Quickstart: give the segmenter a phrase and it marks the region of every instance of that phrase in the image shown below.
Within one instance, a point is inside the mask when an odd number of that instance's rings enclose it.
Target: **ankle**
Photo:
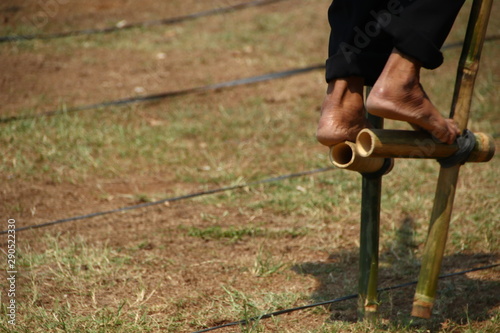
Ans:
[[[413,58],[402,53],[396,49],[394,49],[389,57],[387,62],[381,75],[381,77],[389,78],[396,81],[399,84],[415,83],[419,84],[421,65],[419,61]]]
[[[331,104],[339,107],[343,107],[350,104],[356,104],[363,103],[363,99],[364,79],[360,77],[347,77],[345,78],[340,78],[330,81],[328,85],[326,99],[328,99]]]

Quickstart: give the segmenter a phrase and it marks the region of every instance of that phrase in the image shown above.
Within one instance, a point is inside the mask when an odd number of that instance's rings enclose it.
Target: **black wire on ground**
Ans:
[[[209,85],[181,90],[142,96],[132,97],[76,107],[67,109],[50,111],[31,115],[25,115],[11,116],[0,118],[0,123],[6,123],[19,120],[24,120],[58,115],[62,114],[107,107],[159,100],[169,98],[191,94],[207,92],[227,88],[250,84],[282,78],[288,77],[320,69],[324,69],[324,64],[318,64],[310,66],[256,76],[240,79]],[[461,46],[463,42],[458,42],[443,46],[443,50]],[[500,38],[500,36],[491,36],[484,41],[492,41]]]
[[[0,118],[0,123],[5,123],[14,121],[45,117],[93,109],[144,102],[152,101],[180,96],[196,93],[202,93],[227,88],[250,84],[293,76],[324,68],[324,64],[317,64],[315,65],[283,71],[229,81],[203,86],[181,90],[149,95],[133,97],[115,100],[94,104],[81,106],[67,109],[44,112],[39,114],[14,116]]]
[[[200,333],[207,332],[227,327],[235,326],[240,325],[246,325],[253,322],[293,312],[335,303],[357,298],[359,294],[353,294],[327,301],[316,303],[298,307],[287,309],[281,310],[274,312],[234,322],[228,323],[222,325],[201,330],[192,333]],[[448,274],[439,276],[439,279],[447,278],[465,274],[468,273],[477,271],[491,269],[500,266],[500,263],[496,264],[474,268],[467,270]],[[409,282],[385,288],[381,288],[376,291],[383,292],[401,288],[406,287],[413,285],[417,285],[418,281]]]
[[[0,43],[7,42],[30,40],[39,39],[43,40],[82,35],[101,34],[115,32],[117,31],[141,27],[148,27],[162,25],[168,25],[209,16],[231,12],[247,8],[267,5],[287,0],[255,0],[257,1],[252,1],[224,7],[212,9],[182,16],[157,20],[153,20],[142,22],[125,24],[99,29],[88,29],[64,32],[44,34],[16,35],[0,36]]]
[[[157,205],[169,202],[173,202],[196,197],[218,193],[263,184],[294,178],[315,174],[332,170],[335,167],[327,167],[305,171],[274,177],[238,185],[228,186],[189,194],[175,197],[168,198],[156,201],[150,202],[104,211],[92,213],[84,215],[61,219],[49,222],[17,228],[15,230],[16,232],[39,228],[52,226],[57,224],[61,224],[67,222],[89,219],[94,217],[143,208]],[[8,233],[8,230],[2,230],[0,234],[4,234]]]

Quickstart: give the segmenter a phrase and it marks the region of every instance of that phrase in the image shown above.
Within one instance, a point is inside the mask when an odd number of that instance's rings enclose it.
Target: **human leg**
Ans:
[[[329,8],[328,17],[331,29],[328,50],[328,58],[326,62],[326,81],[329,82],[334,79],[355,76],[364,77],[366,85],[373,85],[384,66],[393,48],[392,39],[380,29],[378,14],[386,11],[388,0],[377,0],[373,1],[359,0],[335,0]]]
[[[431,69],[437,68],[444,61],[440,49],[444,42],[464,1],[460,0],[418,0],[410,3],[401,9],[401,15],[392,17],[390,23],[384,28],[388,34],[392,36],[395,48],[391,54],[368,99],[366,105],[368,112],[386,118],[406,121],[429,132],[442,142],[452,143],[459,134],[459,129],[451,119],[445,119],[431,102],[420,84],[420,67]]]
[[[320,119],[318,125],[316,136],[320,143],[327,146],[331,146],[344,141],[354,141],[359,131],[369,126],[366,120],[363,98],[364,79],[356,76],[352,76],[345,78],[341,78],[330,81],[322,106]]]
[[[372,114],[385,118],[406,121],[413,125],[429,132],[440,141],[451,144],[460,133],[458,127],[452,119],[445,119],[439,112],[427,96],[420,83],[420,66],[418,62],[395,49],[389,58],[387,63],[379,78],[373,87],[366,101],[366,109]]]
[[[317,133],[317,138],[322,144],[331,145],[347,140],[353,140],[356,132],[367,125],[363,112],[363,98],[351,99],[349,103],[338,99],[353,95],[334,92],[347,84],[347,90],[360,91],[359,87],[349,87],[353,80],[344,80],[351,76],[363,78],[365,84],[374,86],[367,102],[367,108],[370,113],[383,117],[410,122],[416,127],[425,129],[443,142],[452,143],[459,132],[453,121],[444,118],[431,102],[420,84],[420,67],[434,69],[442,63],[443,59],[440,49],[450,31],[457,14],[465,0],[386,0],[382,1],[342,0],[335,0],[329,10],[329,19],[332,30],[330,38],[329,55],[326,65],[326,78],[329,83],[329,88],[322,107]],[[349,117],[340,113],[350,113]],[[347,104],[351,107],[341,107]]]
[[[423,68],[430,69],[434,69],[440,66],[443,61],[443,56],[440,50],[446,39],[465,0],[389,0],[388,7],[394,6],[394,10],[396,14],[391,16],[389,23],[381,27],[392,39],[394,47],[404,54],[417,60]]]
[[[365,30],[367,22],[375,21],[373,14],[377,8],[373,5],[386,1],[340,0],[335,0],[330,7],[328,16],[331,27],[331,31],[329,47],[329,57],[326,63],[326,80],[328,84],[327,92],[322,105],[320,117],[316,134],[318,141],[326,146],[330,146],[345,141],[354,141],[358,132],[362,129],[369,126],[365,116],[363,89],[365,84],[372,84],[382,69],[393,46],[386,42],[371,43],[374,38],[366,35]],[[373,49],[373,45],[385,45],[383,53]]]

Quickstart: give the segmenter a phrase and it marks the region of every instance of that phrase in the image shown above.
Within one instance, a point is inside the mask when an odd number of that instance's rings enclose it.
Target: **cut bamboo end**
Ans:
[[[476,145],[470,155],[467,161],[470,162],[486,162],[490,161],[493,157],[496,149],[495,144],[493,137],[487,134],[483,133],[475,133]]]
[[[365,129],[358,134],[356,141],[356,149],[359,155],[363,157],[382,158],[444,158],[453,155],[459,148],[456,143],[450,144],[441,143],[426,132],[420,131],[392,130]],[[487,162],[492,158],[495,152],[495,145],[492,137],[483,133],[474,133],[476,140],[475,146],[467,161],[470,162]]]
[[[358,133],[356,140],[356,143],[357,147],[356,148],[360,156],[367,157],[372,155],[373,151],[375,148],[375,142],[379,142],[376,136],[372,131],[367,130],[363,130]]]
[[[364,308],[364,314],[363,319],[370,322],[370,321],[374,321],[378,319],[379,315],[378,310],[378,305],[374,304],[372,305],[366,305]]]
[[[425,301],[419,300],[415,300],[413,304],[413,306],[411,314],[412,316],[425,319],[429,319],[432,315],[432,310],[433,304],[434,303]]]
[[[337,167],[341,168],[345,168],[353,163],[355,158],[355,146],[350,142],[344,142],[330,147],[330,162]]]
[[[355,171],[362,173],[376,173],[384,167],[384,158],[367,158],[359,155],[356,150],[356,144],[347,141],[331,147],[329,156],[332,164],[339,168]],[[392,170],[392,165],[385,173],[386,174]]]

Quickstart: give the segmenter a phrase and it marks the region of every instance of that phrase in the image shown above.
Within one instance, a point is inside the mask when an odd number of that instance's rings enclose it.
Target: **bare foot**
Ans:
[[[455,122],[451,119],[446,119],[442,116],[429,99],[419,82],[420,66],[417,61],[402,54],[395,49],[389,58],[383,71],[371,91],[367,99],[366,106],[367,110],[372,114],[385,118],[406,121],[412,124],[414,128],[420,128],[427,131],[442,142],[450,144],[454,142],[456,138],[460,133],[459,129]]]
[[[349,77],[347,78],[337,79],[329,83],[327,93],[323,102],[316,135],[318,141],[325,146],[331,146],[344,141],[355,141],[357,134],[364,128],[368,127],[368,123],[365,116],[363,97],[363,92],[364,80],[359,77]]]

